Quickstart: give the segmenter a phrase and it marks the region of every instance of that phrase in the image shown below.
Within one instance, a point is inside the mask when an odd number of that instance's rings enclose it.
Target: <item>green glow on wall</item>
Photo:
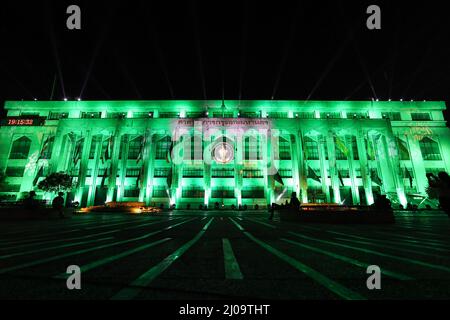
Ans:
[[[284,202],[295,190],[303,202],[323,202],[328,200],[337,202],[371,204],[374,200],[373,193],[384,193],[402,205],[413,202],[411,194],[424,195],[427,184],[426,173],[435,170],[449,170],[450,136],[443,117],[445,102],[355,101],[288,101],[254,100],[250,101],[226,100],[224,110],[221,100],[166,100],[162,101],[9,101],[4,104],[9,117],[19,117],[23,114],[47,118],[43,126],[16,127],[4,126],[0,127],[0,167],[7,175],[7,184],[0,192],[2,197],[19,198],[34,188],[33,181],[40,166],[46,165],[45,173],[74,170],[74,179],[79,181],[72,198],[86,206],[114,200],[121,201],[140,199],[147,203],[183,206],[190,204],[205,204],[212,207],[216,201],[227,205],[266,205],[271,202]],[[180,164],[168,163],[158,148],[158,140],[166,135],[173,136],[173,129],[184,127],[177,121],[188,120],[194,115],[200,123],[215,121],[221,112],[235,119],[235,124],[218,125],[217,129],[231,140],[238,159],[224,165],[202,161],[194,164],[183,160]],[[268,150],[272,160],[241,161],[245,153],[244,141],[238,148],[236,135],[231,129],[237,126],[247,137],[257,137],[259,130],[280,136],[288,142],[282,158],[273,158],[280,150],[271,145]],[[15,159],[10,157],[14,141],[23,136],[31,140],[28,159]],[[335,155],[329,147],[332,135],[337,135],[356,154],[354,158],[337,158],[340,146],[334,146]],[[435,140],[439,155],[439,160],[429,160],[422,154],[420,142],[425,136]],[[404,138],[411,156],[411,160],[400,160],[390,142],[396,137]],[[376,147],[378,154],[376,160],[367,160],[367,134],[374,136],[379,134],[388,140],[379,141]],[[31,155],[39,155],[48,136],[55,136],[51,159],[31,159]],[[101,137],[104,144],[111,136],[114,142],[109,151],[109,158],[105,160],[103,147],[89,146],[95,137]],[[132,140],[148,134],[142,149],[143,158],[139,161],[127,157],[141,148]],[[283,185],[273,181],[266,168],[272,165],[284,174]],[[73,166],[72,158],[76,148],[76,140],[85,138],[79,162]],[[411,113],[428,113],[431,121],[412,121]],[[322,171],[329,176],[317,181],[308,176],[309,166],[322,176]],[[34,166],[21,177],[13,176],[28,162]],[[169,189],[167,176],[159,176],[161,170],[170,168],[173,173]],[[201,177],[183,177],[185,170],[197,170],[202,173]],[[101,118],[81,119],[82,113],[101,113]],[[380,186],[371,178],[371,170],[375,170],[383,182]],[[407,167],[413,178],[412,185],[401,172]],[[317,158],[317,147],[324,144],[324,159]],[[262,119],[268,122],[269,128],[253,124]],[[68,114],[67,118],[58,119],[61,113]],[[352,137],[357,139],[357,146],[352,146]],[[304,137],[312,139],[305,145]],[[345,175],[342,182],[337,173]],[[83,173],[86,177],[85,181],[79,180]],[[139,177],[133,172],[142,171]],[[47,193],[41,197],[52,198]],[[116,180],[112,175],[112,171],[116,172]],[[125,119],[118,116],[125,113]],[[206,132],[204,126],[199,132]],[[225,171],[227,176],[220,177]],[[122,153],[128,150],[124,158]]]

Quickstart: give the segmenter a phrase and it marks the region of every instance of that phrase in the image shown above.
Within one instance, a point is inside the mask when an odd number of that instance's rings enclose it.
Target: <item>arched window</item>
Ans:
[[[437,160],[442,160],[441,154],[440,153],[439,146],[437,142],[427,137],[424,137],[419,143],[423,159],[426,160],[436,161]]]
[[[11,150],[9,159],[27,159],[30,150],[31,144],[31,140],[24,136],[14,141]]]

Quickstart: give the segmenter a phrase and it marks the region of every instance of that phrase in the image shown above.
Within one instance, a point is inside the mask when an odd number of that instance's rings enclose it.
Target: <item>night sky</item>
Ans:
[[[444,1],[422,1],[420,5],[409,1],[289,1],[102,1],[7,1],[0,3],[0,105],[6,100],[49,100],[53,94],[53,100],[81,98],[87,100],[204,99],[226,99],[363,100],[370,99],[441,100],[450,101],[450,32],[448,12]],[[66,8],[72,4],[80,5],[82,13],[82,30],[67,30],[66,25]],[[371,4],[380,5],[382,14],[382,30],[368,30],[366,26],[366,8]]]

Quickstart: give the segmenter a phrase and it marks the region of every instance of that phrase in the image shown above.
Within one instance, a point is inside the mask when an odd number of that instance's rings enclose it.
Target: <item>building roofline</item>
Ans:
[[[444,101],[373,101],[369,100],[363,101],[311,100],[309,101],[301,100],[224,100],[227,109],[250,109],[259,108],[265,110],[286,111],[292,109],[312,109],[321,111],[344,110],[360,109],[389,110],[446,110],[446,105]],[[222,100],[108,100],[56,101],[5,101],[5,110],[11,110],[15,109],[30,110],[36,109],[47,110],[62,109],[65,111],[75,108],[80,110],[89,109],[89,111],[110,109],[145,110],[154,108],[163,109],[179,110],[200,109],[220,109],[222,105]]]

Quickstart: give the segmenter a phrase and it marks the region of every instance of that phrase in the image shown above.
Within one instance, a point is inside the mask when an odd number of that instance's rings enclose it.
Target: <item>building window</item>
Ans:
[[[20,191],[21,185],[19,184],[3,184],[0,190],[3,192],[16,192],[16,193]]]
[[[157,142],[156,145],[156,153],[155,158],[158,160],[166,159],[167,156],[172,142],[171,138],[168,136],[165,137]]]
[[[141,118],[139,119],[153,118],[154,113],[150,111],[148,112],[133,112],[133,118]]]
[[[282,169],[278,170],[278,171],[281,177],[286,178],[291,178],[292,176],[292,170],[290,169]]]
[[[139,153],[141,152],[141,148],[143,141],[143,136],[139,136],[129,142],[128,159],[138,159]]]
[[[30,150],[31,144],[31,140],[28,138],[24,136],[14,141],[11,150],[10,154],[9,159],[27,159]]]
[[[68,113],[62,113],[54,112],[50,112],[48,118],[48,120],[57,120],[64,119],[68,118]]]
[[[107,177],[109,173],[107,168],[100,168],[99,167],[97,176],[100,177]]]
[[[442,160],[442,158],[440,152],[438,143],[427,137],[424,137],[419,143],[423,159],[425,160],[429,160],[433,161]]]
[[[387,112],[382,114],[384,118],[390,119],[392,121],[401,121],[401,113],[399,112]]]
[[[206,117],[206,116],[205,112],[187,112],[186,114],[186,118],[201,118]]]
[[[260,169],[244,169],[243,172],[243,177],[246,178],[262,178],[263,176],[262,170]]]
[[[41,159],[50,159],[52,154],[53,144],[54,146],[54,141],[55,137],[53,135],[52,137],[48,137],[43,146],[41,147],[43,148],[41,151]]]
[[[153,191],[153,197],[158,198],[167,198],[168,196],[168,192],[165,186],[154,186]]]
[[[352,136],[351,141],[352,141],[352,145],[353,159],[355,160],[359,160],[359,157],[357,144],[357,140],[355,136]]]
[[[122,155],[125,145],[128,140],[128,135],[123,135],[121,138],[120,142],[119,153],[119,159],[122,159]]]
[[[349,169],[338,169],[339,175],[340,173],[341,178],[350,178],[350,173]]]
[[[431,119],[430,114],[428,113],[411,113],[411,117],[413,121],[430,121]]]
[[[212,177],[215,178],[230,178],[234,177],[234,169],[232,168],[216,168],[212,170]]]
[[[40,115],[39,112],[21,112],[21,117],[38,117]]]
[[[126,113],[122,112],[108,112],[107,114],[107,118],[114,119],[122,119],[126,118]]]
[[[139,194],[140,190],[135,188],[131,188],[129,189],[125,189],[124,192],[124,197],[129,198],[135,198],[139,197]]]
[[[101,112],[82,112],[81,114],[81,118],[84,119],[90,119],[101,118]]]
[[[192,187],[184,187],[182,190],[182,197],[185,198],[204,198],[204,188],[200,187],[195,187],[190,186]]]
[[[187,167],[183,168],[183,177],[198,178],[204,177],[203,176],[203,168],[192,168]]]
[[[285,139],[280,137],[278,144],[279,148],[279,160],[291,160],[291,154],[290,143],[289,141]]]
[[[300,113],[295,113],[295,117],[297,118],[304,119],[314,119],[315,117],[315,113],[313,112],[298,112]]]
[[[320,118],[325,119],[329,118],[330,119],[340,119],[341,117],[341,116],[340,112],[321,112],[320,114]]]
[[[156,177],[160,178],[163,177],[167,177],[169,173],[170,168],[155,168],[154,171],[154,175],[155,179]]]
[[[244,160],[260,160],[262,159],[261,140],[260,136],[256,135],[252,135],[254,136],[245,137],[244,142]]]
[[[368,116],[367,112],[354,112],[348,111],[347,114],[347,119],[363,119],[368,118]]]
[[[99,144],[101,140],[101,136],[94,136],[92,140],[91,147],[90,145],[89,159],[94,159],[97,145],[98,142]]]
[[[242,191],[241,192],[242,198],[246,199],[253,198],[264,198],[264,188],[262,187],[244,187]]]
[[[139,177],[141,168],[126,168],[126,177]]]
[[[213,117],[216,118],[233,118],[233,112],[228,112],[216,111],[218,112],[213,112]]]
[[[212,192],[212,198],[234,198],[234,188],[232,187],[222,187],[219,189],[213,189]]]
[[[312,139],[308,137],[305,137],[304,139],[305,147],[304,145],[306,159],[311,160],[319,160],[318,143]]]
[[[8,167],[5,172],[6,177],[23,177],[24,171],[25,171],[25,167]]]
[[[77,168],[73,168],[69,171],[69,175],[72,177],[78,177],[80,172],[80,166],[75,167]]]
[[[288,113],[286,112],[271,112],[267,113],[267,114],[269,118],[280,119],[288,118]]]
[[[260,113],[258,112],[240,112],[240,117],[243,118],[260,118]]]
[[[178,112],[160,112],[159,114],[159,118],[178,118],[179,114]]]

